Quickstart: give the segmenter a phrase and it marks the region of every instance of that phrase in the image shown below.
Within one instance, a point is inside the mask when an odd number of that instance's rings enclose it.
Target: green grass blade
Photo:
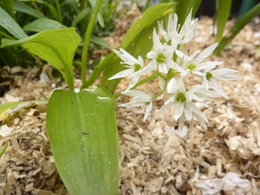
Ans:
[[[232,4],[232,0],[217,0],[216,3],[216,16],[215,21],[217,28],[216,40],[218,43],[221,39],[222,38],[225,27],[225,25],[229,17],[230,13],[231,6]]]
[[[25,4],[24,3],[15,1],[14,4],[14,10],[16,10],[18,12],[24,13],[37,18],[41,18],[45,16],[40,12]]]
[[[99,88],[93,91],[82,91],[78,93],[71,91],[55,91],[50,100],[48,105],[47,120],[47,129],[50,140],[51,147],[54,157],[57,169],[66,187],[71,195],[114,195],[118,194],[119,188],[119,171],[118,140],[114,102],[110,94]]]
[[[225,37],[223,37],[220,41],[220,43],[214,52],[216,55],[220,55],[221,50],[238,34],[243,27],[251,21],[251,19],[252,19],[260,13],[260,3],[259,3],[256,5],[242,17],[238,20],[234,26],[230,29],[229,34]]]
[[[26,38],[27,36],[23,30],[9,14],[4,10],[0,7],[0,26],[1,26],[16,38],[19,39]]]

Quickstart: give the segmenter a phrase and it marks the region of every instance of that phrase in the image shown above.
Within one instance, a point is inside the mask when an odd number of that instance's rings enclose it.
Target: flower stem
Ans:
[[[146,79],[141,80],[134,85],[131,89],[134,89],[143,84],[158,77],[159,76],[163,77],[164,79],[164,76],[158,72],[156,72],[150,76],[145,78]]]
[[[83,50],[83,53],[81,63],[81,76],[82,84],[84,85],[86,82],[86,72],[87,68],[86,67],[86,63],[88,55],[89,43],[91,37],[95,22],[97,16],[102,3],[102,0],[97,0],[96,4],[94,8],[93,13],[90,19],[85,35]]]

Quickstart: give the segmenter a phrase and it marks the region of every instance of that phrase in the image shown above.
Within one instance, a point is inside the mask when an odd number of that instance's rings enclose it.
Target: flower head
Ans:
[[[187,17],[184,23],[180,29],[180,25],[178,25],[178,18],[177,14],[173,14],[175,15],[169,17],[168,25],[167,27],[167,31],[164,30],[162,25],[160,22],[159,26],[159,29],[164,39],[167,43],[170,43],[173,48],[177,48],[177,46],[181,44],[185,44],[192,40],[195,34],[197,23],[197,19],[192,20],[192,12],[190,12]]]
[[[138,106],[144,107],[144,113],[145,113],[144,117],[144,121],[146,120],[150,113],[152,109],[152,96],[142,91],[138,90],[128,90],[124,92],[123,93],[123,94],[131,97],[130,102],[129,102],[125,104],[121,104],[120,106],[125,107],[140,107]]]
[[[193,118],[199,121],[201,125],[205,126],[207,119],[205,115],[199,110],[193,102],[194,99],[200,99],[196,93],[199,92],[202,87],[200,86],[194,86],[190,88],[192,89],[186,90],[186,89],[183,82],[180,78],[172,78],[169,82],[167,86],[167,92],[172,95],[165,103],[163,107],[160,110],[160,112],[165,110],[169,108],[169,107],[173,107],[173,117],[176,121],[182,117],[185,117],[187,121],[191,121],[192,119]]]
[[[168,109],[172,112],[172,119],[178,122],[178,127],[175,131],[182,137],[188,134],[188,126],[197,121],[205,128],[208,121],[206,115],[200,110],[201,106],[207,107],[207,101],[221,96],[228,97],[225,93],[218,82],[218,80],[232,80],[238,78],[235,70],[227,69],[215,69],[223,62],[215,61],[207,61],[206,59],[211,55],[218,45],[218,43],[213,44],[201,51],[197,51],[190,55],[188,52],[188,43],[194,38],[197,23],[197,19],[192,19],[192,13],[190,12],[182,26],[178,25],[178,16],[175,14],[169,18],[167,29],[164,29],[162,23],[159,23],[159,32],[161,37],[154,28],[152,36],[153,46],[146,56],[148,58],[144,60],[140,57],[136,58],[132,56],[123,49],[115,50],[114,51],[122,61],[126,69],[114,75],[109,79],[115,79],[125,77],[130,77],[131,79],[129,86],[122,94],[132,97],[129,102],[120,105],[126,107],[143,107],[145,121],[152,109],[152,103],[155,99],[160,98],[164,101],[163,107],[159,108],[158,114]],[[159,89],[160,91],[156,94],[149,94],[137,88],[141,85],[153,79],[158,79]],[[196,76],[196,83],[190,82],[189,78]],[[211,182],[204,185],[211,185]],[[148,73],[147,77],[143,78]],[[142,75],[142,81],[140,79]]]
[[[119,49],[119,51],[115,50],[113,51],[121,58],[122,62],[120,63],[125,64],[126,69],[120,72],[109,78],[109,80],[118,79],[118,78],[129,77],[131,78],[131,82],[130,83],[129,88],[133,87],[135,85],[142,74],[145,74],[144,69],[144,61],[140,55],[137,59],[136,59],[123,49]]]

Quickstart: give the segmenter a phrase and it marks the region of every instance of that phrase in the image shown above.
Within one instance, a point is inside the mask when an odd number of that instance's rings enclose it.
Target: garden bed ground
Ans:
[[[251,183],[251,191],[247,194],[260,194],[260,63],[260,51],[255,46],[260,44],[260,23],[257,25],[249,24],[233,41],[229,48],[222,53],[222,57],[211,57],[225,62],[222,67],[237,69],[241,78],[236,81],[229,81],[222,84],[230,99],[220,99],[209,104],[209,108],[204,110],[209,119],[208,130],[195,126],[186,138],[180,138],[172,132],[175,125],[168,112],[157,116],[156,111],[161,104],[160,100],[155,103],[153,114],[147,121],[143,123],[143,115],[133,110],[122,108],[117,108],[118,130],[120,138],[121,194],[201,194],[200,190],[195,187],[195,180],[202,179],[222,178],[229,172],[236,172],[243,178],[248,179]],[[14,115],[1,120],[0,133],[4,131],[8,134],[0,139],[0,147],[4,142],[9,142],[9,147],[0,160],[0,194],[38,194],[42,195],[57,194],[68,194],[59,178],[54,165],[54,161],[51,153],[45,128],[45,123],[47,104],[29,105],[25,108],[18,110]],[[52,91],[57,87],[65,87],[59,82],[50,81],[46,82],[40,81],[41,70],[34,68],[23,69],[16,67],[11,69],[5,68],[1,70],[1,77],[8,77],[12,87],[0,100],[1,103],[13,101],[46,99],[50,97]],[[197,37],[193,44],[195,50],[204,48],[213,42],[212,31],[212,19],[204,18],[199,21]],[[112,46],[116,47],[121,40],[121,36],[129,25],[128,23],[121,23],[112,37],[108,38],[108,42],[116,42]],[[145,87],[152,91],[157,90],[152,82]],[[124,88],[128,81],[123,79],[118,88]],[[116,103],[126,102],[128,98],[122,97]],[[42,70],[50,70],[48,66]],[[132,18],[136,15],[135,11]]]

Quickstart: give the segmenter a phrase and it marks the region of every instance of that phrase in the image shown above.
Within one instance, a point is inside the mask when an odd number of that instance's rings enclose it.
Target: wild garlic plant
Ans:
[[[220,61],[208,61],[206,60],[218,46],[218,43],[214,43],[202,51],[197,51],[190,54],[188,51],[189,42],[194,38],[197,25],[197,19],[193,19],[190,12],[183,25],[178,25],[178,18],[176,14],[170,17],[166,30],[160,22],[159,25],[159,33],[154,29],[152,38],[153,40],[153,46],[152,51],[148,52],[144,60],[140,55],[137,59],[123,49],[115,50],[114,51],[122,61],[126,69],[112,76],[109,80],[127,77],[131,79],[128,88],[121,93],[131,97],[130,102],[120,105],[124,107],[139,107],[143,108],[145,121],[147,119],[153,107],[153,101],[161,97],[164,101],[164,105],[158,110],[158,113],[168,110],[172,111],[172,119],[178,122],[178,127],[175,132],[182,136],[186,136],[188,132],[188,126],[192,125],[194,121],[198,121],[202,127],[206,128],[208,121],[206,115],[200,110],[201,105],[206,106],[207,100],[216,98],[221,96],[228,98],[218,81],[221,80],[231,80],[238,79],[237,71],[230,69],[217,69],[218,65],[224,63]],[[156,94],[150,94],[138,88],[138,87],[153,79],[158,79],[159,83],[160,92]],[[199,82],[193,84],[190,80],[191,76],[199,78]]]

